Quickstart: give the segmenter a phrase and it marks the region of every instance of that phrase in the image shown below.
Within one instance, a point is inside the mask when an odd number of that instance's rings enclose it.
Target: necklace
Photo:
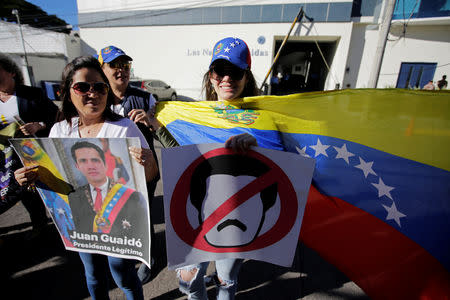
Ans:
[[[103,124],[103,122],[99,123],[97,123],[88,126],[83,124],[81,120],[79,120],[78,125],[78,129],[81,137],[96,137]]]

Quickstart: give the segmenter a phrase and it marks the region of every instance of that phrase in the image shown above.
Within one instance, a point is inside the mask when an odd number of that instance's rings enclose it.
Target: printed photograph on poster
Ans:
[[[239,153],[223,148],[223,144],[202,144],[163,149],[162,158],[164,189],[164,203],[168,265],[170,269],[201,262],[229,258],[256,259],[284,266],[291,266],[297,244],[305,206],[316,160],[296,154],[255,147],[245,153]]]
[[[141,147],[138,138],[92,138],[88,139],[72,138],[43,138],[41,139],[12,139],[11,143],[25,166],[38,165],[38,180],[35,185],[57,227],[66,249],[70,250],[103,254],[120,257],[137,259],[149,265],[150,256],[150,217],[144,170],[141,166],[132,159],[128,151],[129,146]]]

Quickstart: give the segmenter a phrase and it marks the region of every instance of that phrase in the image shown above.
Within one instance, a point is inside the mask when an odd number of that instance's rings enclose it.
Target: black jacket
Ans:
[[[33,87],[21,85],[16,88],[16,93],[18,105],[19,115],[22,120],[26,123],[33,122],[45,122],[46,128],[37,132],[36,135],[39,137],[47,137],[51,128],[55,122],[58,111],[58,107],[50,100],[45,97],[40,88]]]
[[[142,109],[147,112],[150,108],[150,98],[151,94],[141,89],[129,86],[128,85],[122,105],[124,109],[124,114],[127,118],[129,112],[133,109]],[[158,166],[158,160],[154,148],[154,141],[152,132],[144,124],[138,123],[136,124],[144,136],[152,151],[155,161]],[[152,181],[147,183],[147,187],[149,199],[150,202],[153,198],[157,183],[160,178],[159,165],[158,168],[158,173]]]

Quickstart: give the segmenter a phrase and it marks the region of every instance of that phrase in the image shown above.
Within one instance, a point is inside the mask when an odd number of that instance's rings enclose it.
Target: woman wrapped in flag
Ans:
[[[208,70],[203,77],[203,89],[205,93],[205,100],[219,102],[214,106],[219,118],[224,119],[228,122],[246,125],[253,123],[258,116],[250,111],[240,109],[232,104],[238,99],[259,95],[255,80],[251,70],[251,58],[249,48],[242,39],[229,37],[217,42],[214,47],[212,59]],[[217,287],[217,299],[234,299],[237,288],[237,279],[243,259],[228,258],[215,261],[217,276],[213,276]],[[187,266],[177,269],[180,289],[183,293],[187,294],[189,299],[207,299],[207,293],[204,280],[209,261]],[[254,146],[267,146],[265,140],[269,141],[274,139],[266,139],[251,130],[241,128],[230,135],[229,130],[214,135],[213,143],[221,140],[225,141],[225,147],[238,152],[244,152]],[[155,133],[164,147],[172,147],[181,144],[185,144],[182,133],[173,136],[174,131],[170,132],[163,126]],[[238,226],[231,221],[230,226]],[[281,143],[276,148],[282,149]]]

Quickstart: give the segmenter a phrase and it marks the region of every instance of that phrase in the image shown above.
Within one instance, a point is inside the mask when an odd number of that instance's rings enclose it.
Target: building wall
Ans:
[[[229,36],[236,36],[246,41],[252,53],[252,69],[258,84],[261,84],[271,64],[274,53],[275,40],[282,40],[290,27],[290,23],[268,23],[264,24],[249,24],[199,25],[165,26],[120,27],[102,28],[80,28],[80,35],[89,48],[98,50],[109,45],[114,45],[122,49],[133,58],[133,75],[145,79],[161,79],[176,89],[179,94],[201,100],[201,83],[203,74],[207,71],[211,57],[212,48],[219,39]],[[313,41],[318,40],[336,41],[337,45],[335,57],[345,57],[349,47],[351,32],[351,23],[307,23],[294,27],[292,39]],[[325,85],[325,89],[334,89],[336,83],[342,83],[345,67],[346,59],[334,59],[331,65],[331,71]],[[94,54],[89,50],[84,54]]]
[[[60,80],[63,67],[71,60],[80,55],[80,38],[75,36],[31,27],[27,25],[22,25],[23,37],[29,65],[32,67],[35,85],[39,86],[40,80]],[[18,64],[21,68],[24,75],[25,84],[31,85],[30,79],[27,74],[26,64],[19,27],[17,24],[0,21],[0,52],[10,55]]]
[[[178,90],[179,94],[199,99],[202,76],[209,66],[212,45],[221,37],[236,36],[245,40],[252,51],[253,69],[258,84],[262,83],[275,55],[275,42],[283,39],[290,26],[287,15],[296,15],[298,8],[302,6],[311,20],[304,19],[301,25],[297,24],[289,39],[309,42],[332,41],[337,45],[325,84],[324,90],[335,89],[338,83],[341,88],[366,88],[371,74],[379,36],[379,24],[385,13],[385,0],[333,0],[287,1],[263,0],[250,2],[241,0],[229,2],[217,1],[199,2],[195,0],[176,0],[143,2],[136,0],[124,2],[119,0],[103,1],[78,0],[80,23],[80,34],[83,40],[83,53],[91,54],[108,45],[115,45],[123,49],[134,58],[133,75],[145,79],[161,79]],[[439,10],[428,11],[425,1],[408,1],[404,13],[413,16],[411,20],[398,20],[400,11],[397,6],[382,64],[378,87],[395,87],[402,62],[430,62],[437,63],[434,81],[439,80],[443,74],[450,74],[448,63],[450,19],[447,15],[447,4],[439,6]],[[408,23],[406,35],[402,35],[400,28]],[[217,18],[209,18],[206,12],[217,13]],[[259,22],[247,21],[254,16],[259,16]],[[276,21],[269,22],[271,9]],[[230,11],[240,12],[234,20]],[[415,11],[408,11],[409,5]]]
[[[67,63],[65,56],[55,57],[56,56],[51,57],[47,57],[30,55],[28,58],[29,63],[32,67],[36,85],[40,86],[39,85],[40,81],[57,81],[61,79],[61,75],[64,68]]]
[[[428,62],[437,63],[437,66],[433,81],[440,80],[444,74],[450,75],[450,62],[448,54],[450,51],[450,25],[419,25],[409,24],[405,35],[402,34],[402,27],[398,28],[399,23],[394,23],[390,31],[384,55],[377,87],[384,88],[395,87],[402,62],[409,62],[426,63]],[[373,58],[375,54],[378,38],[378,30],[372,26],[367,26],[364,37],[365,44],[356,86],[358,88],[365,88],[368,86],[369,76],[373,66]]]
[[[379,80],[378,87],[395,86],[400,68],[402,62],[409,62],[426,63],[428,62],[437,63],[437,66],[433,81],[440,80],[444,74],[450,75],[450,25],[418,26],[410,26],[407,27],[406,37],[404,38],[394,35],[390,35],[391,40],[387,43]]]

